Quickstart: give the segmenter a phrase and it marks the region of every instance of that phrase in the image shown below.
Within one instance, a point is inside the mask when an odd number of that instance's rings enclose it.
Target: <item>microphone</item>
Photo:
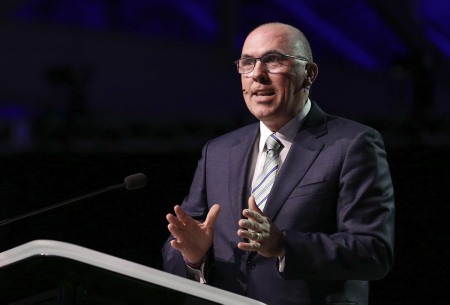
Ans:
[[[146,186],[146,177],[143,173],[138,173],[126,177],[123,183],[116,185],[110,186],[106,188],[83,195],[40,209],[24,214],[11,218],[6,220],[0,221],[0,226],[31,216],[62,206],[66,205],[70,203],[74,202],[91,197],[108,191],[120,188],[124,188],[127,190],[133,190],[141,188]]]
[[[138,173],[133,175],[128,176],[124,179],[124,183],[120,185],[122,185],[128,190],[133,190],[141,188],[146,186],[146,177],[145,175],[141,173]]]

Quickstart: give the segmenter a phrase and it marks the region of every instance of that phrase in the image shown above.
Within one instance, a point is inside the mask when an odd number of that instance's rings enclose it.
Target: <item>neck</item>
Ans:
[[[295,117],[299,115],[299,114],[305,107],[308,97],[306,96],[305,100],[301,103],[299,105],[298,109],[295,110],[292,115],[282,118],[276,118],[270,119],[272,118],[261,119],[262,123],[270,130],[273,132],[277,132],[284,126],[288,123]]]
[[[265,119],[266,120],[261,120],[266,127],[273,132],[277,132],[278,131],[285,125],[290,121],[296,116],[297,116],[300,111],[298,111],[293,115],[283,118],[279,118],[275,120]]]

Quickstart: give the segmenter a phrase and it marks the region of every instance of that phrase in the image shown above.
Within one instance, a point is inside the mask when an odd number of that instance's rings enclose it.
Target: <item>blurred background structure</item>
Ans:
[[[1,0],[0,5],[0,161],[2,172],[0,179],[0,218],[5,219],[119,182],[127,175],[142,171],[149,176],[149,187],[135,192],[107,195],[0,228],[1,251],[33,239],[50,238],[74,243],[158,268],[161,268],[160,249],[167,235],[165,214],[186,195],[202,147],[207,140],[254,121],[246,108],[241,93],[240,78],[232,62],[239,57],[242,44],[248,32],[261,23],[277,21],[288,23],[300,28],[310,40],[319,75],[312,88],[312,98],[327,112],[356,120],[374,127],[381,132],[386,142],[397,197],[397,264],[386,280],[373,283],[371,304],[448,304],[449,230],[445,220],[449,212],[448,201],[450,134],[450,1],[446,0],[241,0]]]

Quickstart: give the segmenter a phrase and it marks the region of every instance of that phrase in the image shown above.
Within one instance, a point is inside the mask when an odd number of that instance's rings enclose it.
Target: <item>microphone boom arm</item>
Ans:
[[[120,188],[125,188],[128,190],[132,190],[146,186],[146,178],[144,174],[139,173],[126,177],[124,183],[112,186],[83,195],[49,206],[11,218],[6,220],[0,221],[0,226],[2,226],[15,221],[37,214],[59,207],[93,196],[112,190]]]

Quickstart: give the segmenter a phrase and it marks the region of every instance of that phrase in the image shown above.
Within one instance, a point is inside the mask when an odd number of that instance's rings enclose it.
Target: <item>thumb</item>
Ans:
[[[248,206],[250,210],[255,211],[260,214],[263,215],[263,213],[259,208],[256,203],[255,198],[252,196],[250,196],[248,200]]]
[[[218,204],[214,204],[211,208],[207,215],[206,219],[204,223],[212,227],[214,227],[216,220],[220,212],[221,208],[222,207]]]

